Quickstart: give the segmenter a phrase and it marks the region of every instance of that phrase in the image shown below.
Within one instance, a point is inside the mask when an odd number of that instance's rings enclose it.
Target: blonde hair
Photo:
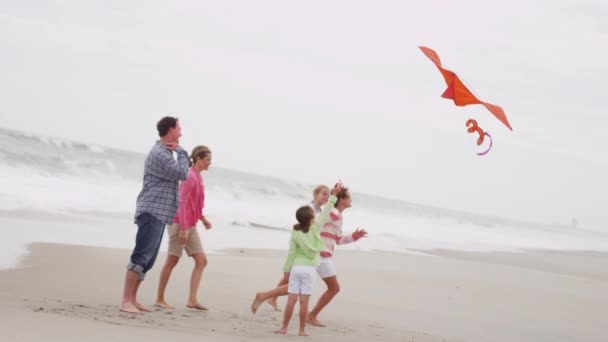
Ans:
[[[321,191],[326,189],[327,190],[329,191],[330,190],[328,186],[322,184],[317,186],[316,186],[313,191],[313,196],[314,196],[318,195]]]
[[[206,154],[211,154],[211,153],[210,149],[206,146],[202,145],[198,145],[193,149],[190,157],[189,164],[191,166],[195,163],[197,158],[203,159],[208,155]]]

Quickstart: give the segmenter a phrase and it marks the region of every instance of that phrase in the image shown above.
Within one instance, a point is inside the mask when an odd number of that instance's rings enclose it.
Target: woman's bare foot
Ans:
[[[276,334],[285,334],[287,333],[287,329],[286,328],[282,328],[279,330],[273,332]]]
[[[251,310],[253,314],[256,314],[257,310],[262,303],[263,302],[260,296],[260,293],[256,293],[256,295],[253,302],[251,306]]]
[[[157,307],[159,307],[165,309],[174,309],[174,307],[167,303],[166,302],[165,300],[157,300],[155,304],[153,304]]]
[[[201,310],[208,310],[208,308],[199,303],[197,302],[199,301],[195,301],[193,302],[188,302],[186,306],[188,307],[186,308]]]
[[[281,310],[278,306],[277,302],[277,298],[275,297],[273,298],[271,298],[266,301],[268,304],[272,306],[275,311],[281,311]]]
[[[308,317],[306,321],[309,325],[310,324],[314,326],[321,327],[326,327],[326,325],[322,323],[315,317]]]
[[[122,312],[138,314],[142,312],[130,302],[128,303],[122,303],[119,309]]]
[[[137,302],[134,302],[133,305],[139,310],[143,312],[151,312],[153,311],[149,308]]]
[[[304,330],[300,330],[298,335],[301,336],[309,336]]]

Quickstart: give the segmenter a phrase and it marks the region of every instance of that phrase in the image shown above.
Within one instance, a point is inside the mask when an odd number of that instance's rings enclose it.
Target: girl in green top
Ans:
[[[291,270],[288,285],[288,299],[285,309],[282,327],[275,333],[286,334],[288,325],[294,310],[295,305],[299,297],[300,307],[300,321],[299,336],[307,336],[305,328],[308,311],[308,303],[312,291],[316,273],[315,267],[319,264],[319,252],[324,246],[320,236],[320,231],[324,224],[328,219],[331,211],[334,207],[337,199],[336,195],[343,187],[341,183],[337,183],[334,188],[328,202],[323,208],[318,218],[315,220],[315,214],[312,208],[307,205],[299,208],[296,212],[296,218],[299,223],[294,225],[290,240],[290,246],[287,258],[285,262],[284,269]]]

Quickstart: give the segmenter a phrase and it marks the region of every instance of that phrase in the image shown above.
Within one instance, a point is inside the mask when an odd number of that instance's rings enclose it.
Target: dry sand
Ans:
[[[521,253],[472,253],[437,251],[431,256],[374,252],[337,251],[336,260],[342,290],[319,317],[328,324],[328,328],[308,327],[308,340],[329,341],[548,341],[608,341],[608,334],[604,329],[608,304],[608,255],[600,253],[531,252]],[[177,308],[173,310],[159,310],[141,315],[121,314],[118,309],[129,250],[38,243],[30,245],[30,252],[17,268],[0,272],[0,320],[6,341],[107,341],[111,339],[137,341],[189,341],[199,338],[223,341],[278,340],[297,340],[297,312],[292,319],[288,337],[271,333],[281,325],[282,313],[275,312],[265,303],[255,316],[249,310],[255,292],[272,287],[280,278],[284,252],[261,250],[232,250],[208,256],[209,264],[204,274],[199,299],[211,309],[203,312],[185,308],[192,261],[185,257],[176,268],[169,284],[167,300]],[[159,272],[166,256],[163,252],[140,290],[140,302],[150,305],[154,302]],[[312,300],[316,301],[325,286],[318,280]]]

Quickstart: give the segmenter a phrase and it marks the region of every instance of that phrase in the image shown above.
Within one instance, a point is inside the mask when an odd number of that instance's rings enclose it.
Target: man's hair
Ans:
[[[166,116],[164,117],[158,121],[157,126],[159,137],[163,137],[167,134],[170,129],[171,128],[175,128],[177,124],[178,120],[178,118],[174,117]]]

